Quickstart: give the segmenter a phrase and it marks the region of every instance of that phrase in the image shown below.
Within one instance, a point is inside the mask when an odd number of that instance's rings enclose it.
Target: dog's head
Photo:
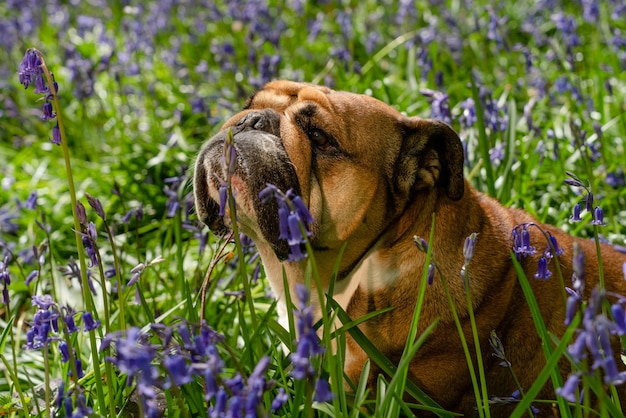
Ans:
[[[285,81],[276,81],[268,84],[249,99],[244,109],[226,122],[218,134],[208,141],[197,157],[194,183],[196,207],[199,218],[215,232],[222,233],[228,230],[229,216],[219,216],[219,186],[228,174],[224,172],[223,156],[226,137],[232,132],[236,154],[236,167],[231,179],[237,206],[238,224],[260,247],[264,247],[280,260],[286,260],[289,248],[286,241],[280,238],[276,202],[262,203],[258,194],[269,183],[284,191],[291,189],[303,199],[314,219],[310,241],[317,255],[336,255],[343,244],[347,244],[341,270],[347,273],[409,205],[425,193],[437,192],[451,200],[459,200],[465,191],[462,171],[463,151],[459,138],[451,128],[439,121],[407,117],[383,103],[368,96],[336,91],[315,85]]]

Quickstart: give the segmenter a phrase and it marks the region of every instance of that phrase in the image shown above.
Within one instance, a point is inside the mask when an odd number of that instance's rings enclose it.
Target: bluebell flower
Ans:
[[[64,341],[60,341],[59,346],[59,350],[61,354],[61,361],[65,363],[69,361],[70,357],[69,349],[67,343]]]
[[[52,137],[50,138],[50,142],[56,145],[60,145],[61,144],[61,140],[60,129],[58,123],[52,128]]]
[[[24,283],[28,286],[34,280],[38,278],[40,273],[39,270],[33,270],[26,278]]]
[[[472,127],[477,121],[477,119],[474,100],[471,98],[469,98],[460,103],[460,105],[462,112],[459,117],[459,121],[462,127],[467,129]]]
[[[64,398],[65,398],[65,381],[61,380],[57,390],[57,394],[55,397],[54,404],[57,410],[60,410],[62,406]]]
[[[451,114],[449,106],[449,98],[447,94],[442,92],[428,89],[424,89],[419,92],[427,98],[431,106],[431,111],[430,118],[441,120],[447,124],[451,124]]]
[[[537,273],[533,276],[537,279],[547,280],[552,274],[549,270],[547,266],[548,266],[548,262],[546,258],[542,256],[539,260]]]
[[[94,330],[100,327],[100,323],[101,324],[99,320],[94,320],[92,314],[89,312],[84,312],[82,315],[82,319],[83,323],[84,331],[87,332]]]
[[[571,323],[576,313],[581,301],[581,296],[577,292],[567,287],[565,289],[569,295],[566,302],[566,308],[564,325],[567,326]]]
[[[280,410],[284,405],[286,403],[289,401],[289,396],[282,387],[278,389],[278,392],[275,397],[271,404],[271,407],[272,411],[276,412]]]
[[[567,47],[569,48],[580,45],[579,38],[577,32],[577,26],[575,20],[572,16],[568,16],[561,12],[557,12],[551,16],[551,20],[555,23],[557,30],[561,32],[562,37]]]
[[[329,382],[325,379],[319,378],[316,383],[314,395],[314,401],[319,402],[331,402],[334,398],[334,394],[330,389]]]
[[[28,197],[25,205],[26,209],[33,210],[36,208],[37,204],[37,192],[35,191],[30,193]]]
[[[414,236],[413,239],[416,246],[421,252],[426,253],[428,252],[428,242],[424,239],[422,237]]]
[[[503,144],[498,141],[498,142],[495,147],[494,147],[489,150],[489,154],[491,163],[495,166],[499,166],[501,164],[505,157],[504,150],[504,144]]]
[[[59,331],[59,326],[58,322],[60,315],[57,304],[50,295],[36,295],[31,298],[32,305],[38,308],[33,317],[31,329],[26,332],[27,340],[25,348],[31,350],[36,350],[46,346],[51,342],[58,339],[50,333]]]
[[[475,247],[475,245],[478,235],[477,233],[473,233],[466,237],[464,244],[463,253],[465,260],[465,265],[469,264],[472,259],[474,255]]]
[[[307,255],[303,248],[308,239],[311,234],[308,229],[314,220],[308,209],[299,196],[295,195],[291,189],[284,193],[275,186],[268,184],[259,194],[260,200],[265,203],[274,198],[278,204],[279,239],[285,239],[289,245],[290,249],[290,253],[288,257],[288,261],[299,261],[306,257]]]
[[[523,224],[521,234],[518,230],[518,225],[513,229],[512,233],[514,241],[514,245],[513,249],[515,253],[518,257],[518,260],[522,256],[527,256],[532,255],[536,253],[536,248],[531,245],[530,234],[528,230],[526,225]]]
[[[435,264],[431,263],[429,266],[427,276],[427,284],[431,286],[434,281],[435,271]]]
[[[53,110],[53,104],[46,100],[44,103],[43,108],[43,112],[41,118],[44,121],[53,119],[57,116],[56,115]]]
[[[223,387],[220,387],[216,395],[215,405],[209,407],[208,413],[210,418],[220,418],[226,416],[226,410],[228,398],[228,395],[226,391]]]
[[[74,312],[68,308],[68,312],[63,318],[67,328],[67,330],[70,335],[79,331],[79,327],[76,326],[74,318]]]
[[[549,236],[550,246],[548,250],[550,253],[550,258],[556,255],[556,256],[560,256],[564,254],[564,249],[561,247],[559,247],[556,237],[550,234]],[[551,253],[554,248],[554,254]]]
[[[25,87],[23,88],[28,88],[30,84],[34,83],[38,77],[43,75],[43,71],[41,67],[42,63],[37,53],[34,49],[28,49],[25,54],[25,55],[18,68],[18,74],[20,83]]]
[[[508,124],[508,108],[505,106],[500,106],[496,100],[492,96],[492,92],[483,86],[480,86],[479,91],[479,98],[482,105],[484,118],[485,122],[485,126],[493,132],[501,131],[502,132],[506,131]]]
[[[570,218],[573,222],[579,222],[583,220],[580,217],[580,212],[581,206],[580,208],[580,203],[576,203],[574,206],[574,212]]]
[[[87,405],[85,396],[83,393],[79,393],[76,398],[76,409],[73,414],[71,418],[78,418],[87,417],[91,416],[93,412],[92,408]]]
[[[603,210],[598,206],[597,205],[593,212],[593,219],[591,223],[590,224],[592,225],[603,226],[607,225],[604,223],[603,214]]]
[[[626,178],[625,174],[623,170],[619,169],[619,170],[612,172],[607,173],[605,180],[605,183],[609,186],[613,188],[618,188],[622,187],[626,185]]]
[[[497,358],[502,361],[498,364],[503,367],[511,367],[511,362],[506,358],[504,347],[501,341],[493,329],[490,334],[489,341],[490,346],[492,350],[492,354]]]
[[[562,397],[568,401],[573,403],[577,401],[576,396],[576,392],[579,383],[580,377],[578,374],[575,373],[570,375],[563,386],[563,387],[556,389],[556,394]]]
[[[583,18],[586,22],[591,23],[596,23],[600,16],[599,6],[597,0],[582,0],[583,10]]]
[[[125,373],[128,377],[127,382],[129,386],[135,378],[149,386],[155,383],[159,374],[157,369],[152,363],[156,356],[156,352],[155,347],[145,342],[144,338],[141,334],[139,328],[130,328],[127,332],[125,338],[120,334],[110,334],[106,337],[109,341],[101,345],[101,350],[109,346],[112,339],[115,343],[117,353],[115,357],[107,357],[106,360],[114,364],[121,373]]]
[[[178,354],[179,355],[172,355],[167,357],[163,360],[163,364],[169,373],[175,386],[181,386],[192,381],[192,376],[191,371],[185,359],[182,355]]]
[[[94,197],[88,193],[85,194],[85,195],[89,204],[96,213],[101,219],[106,220],[106,215],[103,208],[102,204],[99,199],[98,199]],[[95,224],[94,226],[94,232],[95,230]]]
[[[1,262],[0,260],[0,282],[3,287],[3,298],[2,300],[5,305],[9,305],[9,296],[8,287],[11,283],[8,265],[9,258],[7,254]]]
[[[98,266],[98,260],[95,247],[91,238],[86,235],[83,235],[82,238],[83,247],[84,247],[90,260],[90,267]]]
[[[72,417],[73,409],[73,401],[71,397],[67,395],[63,401],[64,406],[65,410],[66,418],[70,418]]]

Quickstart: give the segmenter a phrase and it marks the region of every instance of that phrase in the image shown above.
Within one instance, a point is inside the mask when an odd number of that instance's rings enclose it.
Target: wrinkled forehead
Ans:
[[[268,83],[264,88],[258,91],[248,99],[245,109],[258,109],[271,108],[283,114],[288,108],[303,103],[313,103],[331,113],[339,115],[346,113],[353,115],[363,115],[374,114],[379,118],[387,116],[391,119],[397,120],[400,116],[399,112],[380,101],[369,96],[341,91],[335,91],[326,87],[307,83],[301,83],[281,80]]]

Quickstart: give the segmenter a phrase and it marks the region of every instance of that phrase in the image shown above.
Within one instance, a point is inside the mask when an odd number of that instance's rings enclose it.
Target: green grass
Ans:
[[[8,260],[10,304],[0,303],[0,416],[64,415],[50,406],[55,391],[45,391],[63,379],[75,406],[80,392],[96,414],[122,417],[138,404],[124,374],[103,358],[114,353],[96,350],[106,333],[138,326],[152,335],[150,342],[163,348],[157,324],[174,327],[204,323],[224,337],[216,346],[224,363],[222,379],[250,375],[263,356],[270,356],[266,387],[257,413],[275,416],[397,416],[410,410],[401,393],[406,391],[421,401],[420,407],[447,415],[406,377],[406,362],[391,364],[360,332],[357,324],[329,299],[325,302],[334,309],[323,322],[339,319],[343,326],[334,333],[325,332],[321,342],[328,348],[334,338],[338,354],[328,351],[314,360],[315,376],[294,381],[288,351],[296,349],[294,323],[286,330],[277,323],[276,304],[268,294],[262,271],[256,280],[254,249],[241,243],[227,244],[200,227],[192,209],[191,168],[201,146],[264,80],[284,78],[328,84],[333,88],[371,95],[410,115],[431,116],[431,105],[421,91],[428,89],[447,93],[452,125],[467,145],[466,175],[475,187],[577,236],[592,237],[598,232],[615,244],[626,244],[626,186],[609,181],[625,171],[626,113],[626,17],[623,0],[600,2],[598,21],[586,21],[581,4],[558,0],[553,7],[527,1],[502,3],[449,1],[438,4],[417,0],[403,12],[396,2],[355,1],[303,3],[272,1],[267,5],[245,2],[171,4],[166,1],[124,6],[118,1],[96,3],[0,3],[0,180],[0,261]],[[32,296],[46,294],[79,312],[90,311],[103,322],[98,330],[65,335],[62,330],[56,335],[73,346],[86,374],[76,382],[68,379],[69,363],[62,362],[57,340],[46,350],[23,350],[36,309],[31,304]],[[59,86],[59,119],[40,121],[42,96],[20,86],[16,70],[28,47],[41,51]],[[348,333],[366,349],[372,361],[393,378],[379,378],[371,394],[357,381],[350,392],[339,384]],[[162,393],[169,416],[206,416],[204,379],[199,378]],[[598,198],[608,226],[593,229],[587,222],[569,223],[572,208],[582,197],[564,183],[567,171],[578,174]],[[87,207],[88,222],[95,222],[101,268],[91,266],[74,231],[83,229],[73,213],[72,194]],[[548,366],[537,380],[561,379],[554,367],[576,335],[577,319],[559,341],[547,333],[538,317],[537,329],[544,339]],[[625,387],[604,387],[600,376],[585,377],[583,386],[606,400],[601,415],[621,415],[614,398]],[[81,289],[87,278],[65,276],[61,268],[74,260],[92,273],[97,294]],[[310,404],[315,379],[330,378],[333,401]],[[557,27],[557,12],[572,17],[579,44],[567,48],[568,34]],[[584,416],[589,405],[571,405],[554,395],[563,416]],[[463,103],[469,98],[476,103],[477,122],[470,127],[462,125]],[[515,413],[526,414],[540,384],[526,389]],[[62,120],[65,132],[62,148],[49,143],[56,120]],[[281,388],[290,396],[280,411],[271,413],[271,403]],[[106,222],[88,205],[87,193],[103,202]],[[417,351],[426,334],[410,340],[404,358]],[[502,129],[492,129],[489,116],[507,117]],[[37,192],[37,207],[28,210],[23,205],[31,193]],[[496,163],[489,156],[499,146],[505,151]],[[40,276],[27,286],[24,279],[34,270]],[[125,286],[139,269],[141,274],[136,285]],[[497,18],[495,32],[488,31],[493,16]],[[104,273],[117,265],[117,276]],[[180,208],[167,214],[175,200]],[[313,263],[309,280],[316,280]],[[42,257],[32,257],[34,246]],[[173,341],[183,341],[177,330]]]

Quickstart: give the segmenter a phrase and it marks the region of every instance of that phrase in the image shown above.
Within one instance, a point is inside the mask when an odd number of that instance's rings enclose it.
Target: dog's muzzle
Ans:
[[[272,246],[278,258],[282,260],[287,258],[290,249],[285,239],[279,240],[278,205],[274,200],[264,203],[260,201],[259,194],[269,183],[286,192],[290,188],[297,194],[300,194],[300,188],[294,168],[280,138],[280,115],[270,108],[260,111],[252,111],[243,115],[237,124],[220,132],[206,143],[196,160],[194,188],[196,210],[200,220],[204,223],[216,234],[225,235],[229,229],[224,220],[219,214],[219,204],[213,197],[227,176],[222,163],[226,138],[229,134],[228,129],[232,131],[236,156],[236,167],[234,175],[247,186],[255,213],[251,217],[256,220],[260,232]]]

